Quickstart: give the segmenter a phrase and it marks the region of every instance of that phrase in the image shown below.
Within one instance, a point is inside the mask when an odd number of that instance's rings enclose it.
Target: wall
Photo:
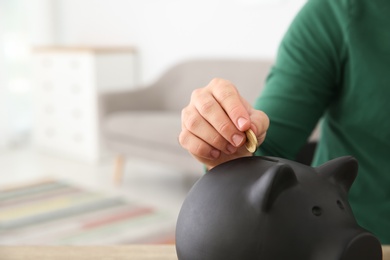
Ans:
[[[55,43],[77,45],[134,45],[138,50],[138,59],[140,71],[139,79],[141,83],[147,83],[156,79],[167,67],[185,59],[203,57],[273,58],[276,53],[277,47],[286,29],[300,7],[304,4],[305,0],[275,0],[271,1],[259,0],[109,0],[57,0],[55,11]]]
[[[5,103],[6,99],[5,73],[4,56],[4,52],[0,51],[0,151],[6,144],[6,136],[8,132],[7,125],[7,116]],[[3,33],[4,29],[3,24],[4,26],[3,15],[3,9],[1,5],[0,10],[0,50],[4,50],[3,49]]]
[[[30,87],[26,79],[30,77],[29,60],[29,46],[53,44],[82,45],[132,45],[138,49],[138,82],[144,85],[153,81],[170,66],[185,59],[206,57],[271,58],[275,56],[278,44],[291,21],[296,13],[306,0],[81,0],[0,0],[0,51],[0,78],[0,147],[14,143],[24,138],[31,126]]]

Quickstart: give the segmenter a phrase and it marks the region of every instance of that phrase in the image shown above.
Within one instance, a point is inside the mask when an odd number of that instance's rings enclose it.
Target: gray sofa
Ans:
[[[270,60],[212,59],[192,60],[183,62],[167,70],[155,83],[128,91],[105,93],[100,94],[101,120],[103,140],[104,145],[111,151],[118,154],[115,177],[117,182],[121,182],[123,163],[126,157],[143,158],[158,162],[167,164],[188,173],[203,173],[203,167],[185,150],[178,144],[178,138],[181,128],[181,110],[188,104],[192,91],[197,88],[205,86],[214,78],[218,77],[227,79],[234,83],[245,98],[253,103],[262,89],[266,77],[272,64]]]

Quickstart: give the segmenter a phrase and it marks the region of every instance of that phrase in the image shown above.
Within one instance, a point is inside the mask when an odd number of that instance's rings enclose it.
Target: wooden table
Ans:
[[[176,252],[174,245],[127,245],[125,246],[46,246],[6,246],[0,247],[0,259],[3,260],[177,260]],[[384,246],[383,249],[384,260],[390,260],[390,246]]]
[[[3,260],[177,260],[175,245],[127,245],[125,246],[4,246],[0,247],[0,259]]]

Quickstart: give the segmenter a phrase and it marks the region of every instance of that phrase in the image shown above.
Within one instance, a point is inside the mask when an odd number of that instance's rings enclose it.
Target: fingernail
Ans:
[[[233,135],[232,139],[235,146],[238,147],[242,142],[244,138],[243,136],[236,134],[234,135]]]
[[[216,159],[220,156],[220,151],[215,149],[214,148],[211,152],[211,156]]]
[[[242,117],[241,116],[238,120],[237,125],[238,123],[238,127],[240,128],[241,131],[241,128],[245,125],[248,120]]]

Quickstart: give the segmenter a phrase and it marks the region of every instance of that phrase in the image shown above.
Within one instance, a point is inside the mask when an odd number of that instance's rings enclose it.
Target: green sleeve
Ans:
[[[348,24],[344,0],[310,0],[297,15],[285,35],[280,45],[275,63],[267,79],[265,88],[255,104],[255,108],[263,111],[270,117],[270,126],[268,130],[266,139],[257,151],[256,155],[266,155],[294,159],[301,148],[306,142],[312,131],[332,100],[337,98],[337,92],[342,80],[342,65],[345,61],[345,51],[344,32]]]

